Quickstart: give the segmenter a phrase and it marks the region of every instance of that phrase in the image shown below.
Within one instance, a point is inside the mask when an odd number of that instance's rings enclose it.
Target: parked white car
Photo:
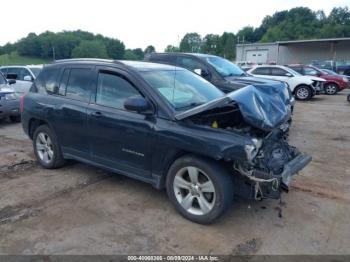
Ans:
[[[284,66],[274,65],[263,65],[259,66],[256,66],[246,72],[254,76],[259,77],[282,81],[286,82],[289,86],[291,91],[298,100],[308,100],[312,98],[316,94],[320,93],[323,89],[323,84],[325,80],[321,78],[312,76],[304,76],[300,74],[292,69]]]
[[[0,70],[6,78],[7,79],[12,79],[16,80],[16,83],[11,86],[15,91],[17,93],[20,95],[24,94],[28,92],[33,82],[42,69],[43,65],[30,65],[26,66],[4,66],[0,67]]]

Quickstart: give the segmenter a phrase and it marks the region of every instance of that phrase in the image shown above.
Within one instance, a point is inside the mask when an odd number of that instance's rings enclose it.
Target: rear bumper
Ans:
[[[1,99],[0,102],[0,118],[2,118],[10,116],[19,116],[20,114],[20,101],[18,100],[7,100]]]

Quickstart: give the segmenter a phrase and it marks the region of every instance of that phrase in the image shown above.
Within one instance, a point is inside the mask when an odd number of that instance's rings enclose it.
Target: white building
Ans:
[[[331,39],[298,40],[294,41],[282,41],[271,43],[236,44],[236,61],[244,61],[261,64],[269,63],[284,64],[292,64],[299,63],[308,64],[314,61],[323,61],[325,60],[342,61],[350,60],[350,38],[333,38]]]

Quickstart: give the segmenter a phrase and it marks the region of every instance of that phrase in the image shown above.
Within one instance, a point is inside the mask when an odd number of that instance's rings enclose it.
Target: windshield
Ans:
[[[39,73],[40,73],[42,69],[41,68],[33,67],[31,68],[30,69],[34,75],[36,77],[37,77]]]
[[[0,72],[0,85],[6,84],[6,80]]]
[[[140,72],[143,77],[150,86],[158,91],[172,105],[175,110],[185,110],[208,102],[224,95],[221,91],[201,77],[187,70],[171,70],[163,71],[154,70],[150,71],[146,71]]]
[[[206,57],[205,60],[206,61],[215,68],[215,69],[220,75],[224,77],[235,76],[243,76],[247,74],[240,68],[231,62],[225,59],[218,57]]]

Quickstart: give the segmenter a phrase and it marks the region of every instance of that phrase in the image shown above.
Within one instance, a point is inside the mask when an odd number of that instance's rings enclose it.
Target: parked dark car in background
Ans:
[[[151,53],[144,59],[146,61],[177,66],[185,68],[201,76],[226,93],[234,91],[251,84],[262,84],[269,85],[270,83],[275,84],[278,82],[254,77],[249,75],[238,66],[224,58],[218,56],[195,53]]]
[[[350,87],[350,83],[348,79],[345,77],[338,75],[332,75],[324,73],[323,71],[313,66],[304,65],[300,64],[295,64],[297,65],[289,65],[287,66],[291,68],[303,75],[317,76],[326,80],[326,82],[324,85],[324,90],[326,94],[331,95],[337,94],[338,92]]]
[[[20,101],[18,96],[15,92],[10,86],[11,85],[16,83],[16,81],[14,80],[6,80],[0,71],[0,119],[4,118],[9,117],[12,122],[19,122],[21,118],[20,117]]]
[[[165,187],[171,201],[183,216],[198,223],[212,223],[230,206],[235,194],[255,199],[272,198],[279,198],[282,190],[287,190],[293,176],[311,161],[311,157],[304,154],[288,144],[283,135],[283,126],[290,116],[290,108],[285,105],[289,97],[282,89],[268,89],[263,85],[251,85],[226,95],[201,77],[183,68],[153,63],[83,59],[59,61],[45,67],[34,83],[29,93],[22,98],[22,123],[24,130],[33,141],[34,152],[40,164],[46,168],[57,168],[63,165],[65,159],[73,159],[147,182],[160,189]]]
[[[182,67],[187,69],[201,76],[225,93],[228,93],[250,85],[258,85],[265,86],[265,88],[279,88],[285,92],[289,92],[289,99],[287,103],[289,107],[290,105],[292,112],[295,104],[295,100],[290,89],[286,83],[284,82],[255,77],[248,74],[235,64],[221,57],[212,55],[196,53],[180,53],[152,53],[145,57],[145,61]]]

